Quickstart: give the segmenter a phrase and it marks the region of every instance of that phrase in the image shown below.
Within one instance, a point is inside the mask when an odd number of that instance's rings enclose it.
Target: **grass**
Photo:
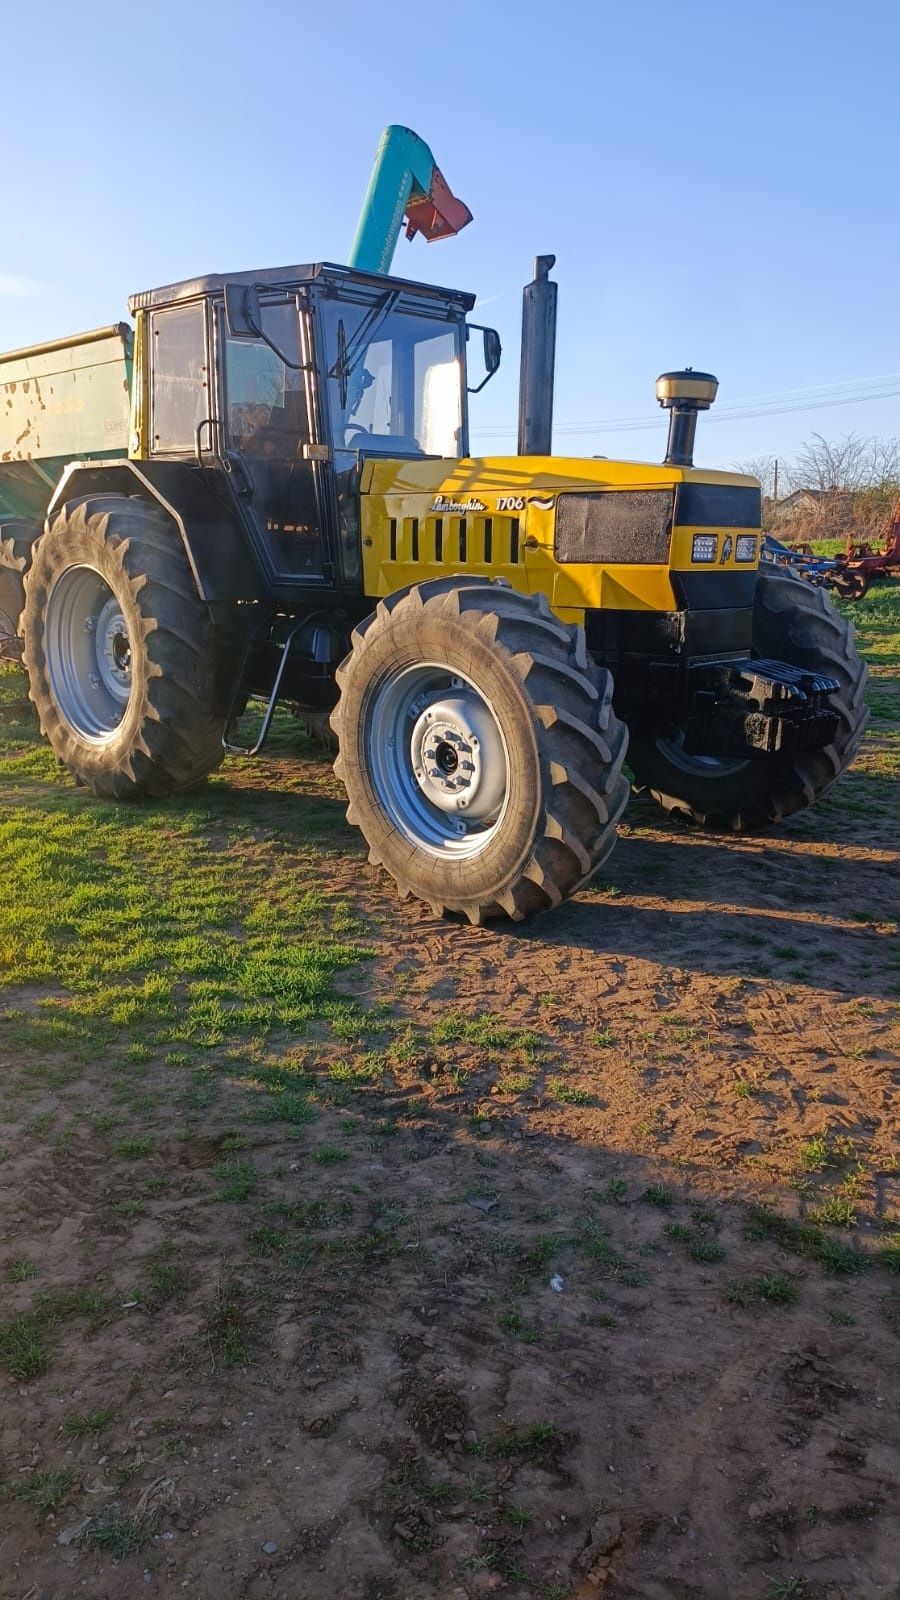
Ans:
[[[350,1158],[350,1152],[338,1146],[326,1143],[319,1146],[313,1153],[313,1160],[317,1165],[324,1166],[342,1163]]]
[[[60,778],[47,748],[30,737],[2,762],[10,800],[0,824],[0,863],[10,895],[0,952],[0,985],[49,985],[44,1010],[0,1022],[0,1033],[25,1050],[61,1049],[85,1060],[126,1035],[123,1059],[137,1066],[161,1056],[243,1040],[256,1028],[270,1035],[301,1029],[313,1016],[353,1011],[333,988],[333,976],[371,953],[343,935],[350,918],[340,897],[323,896],[310,880],[316,844],[306,842],[311,866],[273,877],[273,851],[255,847],[252,805],[229,820],[229,848],[221,849],[209,837],[209,816],[224,812],[213,787],[196,800],[146,805],[138,812],[95,801]]]
[[[710,1264],[720,1261],[725,1255],[724,1247],[716,1240],[701,1237],[692,1239],[688,1246],[688,1254],[693,1261],[699,1264]]]
[[[34,1263],[26,1258],[17,1258],[7,1265],[4,1274],[8,1282],[15,1284],[21,1284],[35,1277],[37,1269]]]
[[[219,1181],[219,1198],[227,1203],[244,1204],[256,1190],[259,1180],[259,1174],[251,1160],[234,1156],[220,1163],[213,1170],[213,1177]]]
[[[847,1228],[853,1227],[857,1219],[856,1209],[851,1198],[836,1193],[808,1211],[809,1221],[815,1224],[822,1224]]]
[[[751,1241],[771,1239],[787,1252],[815,1260],[829,1273],[840,1276],[855,1276],[867,1270],[869,1263],[867,1256],[861,1251],[827,1235],[815,1221],[796,1221],[786,1217],[767,1206],[758,1206],[751,1209],[744,1230],[744,1238]]]
[[[49,1321],[34,1310],[19,1315],[0,1326],[0,1364],[13,1380],[26,1382],[41,1376],[48,1368],[51,1358],[51,1348],[49,1339],[50,1327]]]
[[[900,1234],[896,1234],[886,1241],[877,1252],[878,1259],[892,1274],[900,1275]]]
[[[459,1011],[453,1010],[440,1018],[430,1029],[429,1040],[434,1045],[468,1044],[492,1054],[501,1053],[505,1056],[516,1055],[529,1062],[534,1060],[542,1050],[541,1036],[532,1030],[511,1026],[501,1018],[491,1013],[481,1013],[473,1018],[467,1018]]]
[[[80,1536],[79,1541],[83,1548],[100,1551],[118,1563],[138,1553],[146,1542],[149,1532],[148,1519],[124,1513],[117,1505],[112,1505],[92,1519]]]
[[[213,1301],[204,1320],[203,1337],[214,1370],[245,1366],[251,1362],[259,1342],[258,1329],[245,1287],[232,1275],[217,1280]]]
[[[73,1476],[69,1471],[49,1469],[32,1473],[13,1491],[18,1499],[32,1507],[39,1519],[49,1514],[55,1514],[65,1502],[73,1482]]]
[[[726,1287],[726,1298],[729,1303],[742,1309],[765,1307],[783,1308],[794,1304],[798,1297],[798,1289],[795,1281],[784,1273],[764,1273],[757,1276],[736,1279]]]
[[[99,1316],[107,1310],[107,1301],[100,1291],[85,1285],[78,1285],[72,1288],[48,1290],[38,1295],[30,1308],[0,1324],[0,1364],[13,1379],[26,1382],[39,1377],[47,1370],[51,1360],[55,1334],[61,1324],[73,1318]]]
[[[548,1080],[547,1087],[548,1093],[560,1103],[580,1106],[590,1104],[593,1098],[589,1092],[571,1085],[563,1078],[558,1077]]]
[[[144,1159],[153,1153],[154,1141],[150,1135],[141,1135],[120,1141],[114,1148],[114,1152],[121,1160],[134,1161]]]
[[[100,1408],[86,1413],[70,1413],[63,1419],[62,1430],[67,1439],[76,1439],[88,1436],[97,1436],[105,1430],[113,1419],[114,1413],[113,1408]]]
[[[520,1458],[538,1461],[550,1455],[560,1442],[557,1428],[553,1423],[541,1422],[524,1427],[509,1427],[494,1436],[487,1444],[487,1452],[493,1459],[504,1460]]]

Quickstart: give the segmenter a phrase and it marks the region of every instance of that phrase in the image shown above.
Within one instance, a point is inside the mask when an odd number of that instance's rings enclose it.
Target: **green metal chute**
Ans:
[[[408,239],[419,233],[428,241],[455,235],[473,219],[470,210],[454,196],[438,168],[428,145],[413,130],[391,124],[382,134],[348,264],[358,270],[382,274],[389,273],[404,217]]]

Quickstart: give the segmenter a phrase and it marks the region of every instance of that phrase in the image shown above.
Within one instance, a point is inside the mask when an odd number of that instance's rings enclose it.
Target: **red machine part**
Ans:
[[[414,187],[406,206],[406,238],[411,239],[420,232],[428,242],[455,235],[472,220],[472,213],[464,203],[454,196],[440,171],[434,167],[430,190],[426,195]]]
[[[884,545],[879,551],[866,542],[854,542],[852,535],[848,533],[844,555],[837,557],[832,580],[834,586],[845,598],[854,599],[862,598],[873,578],[888,576],[893,572],[900,572],[900,499],[893,506],[887,527]]]

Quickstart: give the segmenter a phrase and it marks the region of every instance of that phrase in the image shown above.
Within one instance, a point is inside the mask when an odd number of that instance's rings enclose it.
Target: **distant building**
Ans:
[[[820,524],[824,522],[831,524],[848,522],[852,519],[853,495],[843,489],[825,490],[810,488],[798,488],[779,500],[775,508],[775,522],[779,524],[788,522],[795,524],[806,520]]]

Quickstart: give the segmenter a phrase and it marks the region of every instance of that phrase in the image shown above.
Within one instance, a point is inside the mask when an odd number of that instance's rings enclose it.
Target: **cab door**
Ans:
[[[329,578],[327,488],[322,475],[328,463],[313,458],[320,455],[308,312],[295,295],[261,297],[259,322],[266,338],[229,337],[221,310],[218,319],[222,397],[222,431],[226,456],[239,456],[248,489],[249,510],[266,564],[277,582],[321,584]]]

